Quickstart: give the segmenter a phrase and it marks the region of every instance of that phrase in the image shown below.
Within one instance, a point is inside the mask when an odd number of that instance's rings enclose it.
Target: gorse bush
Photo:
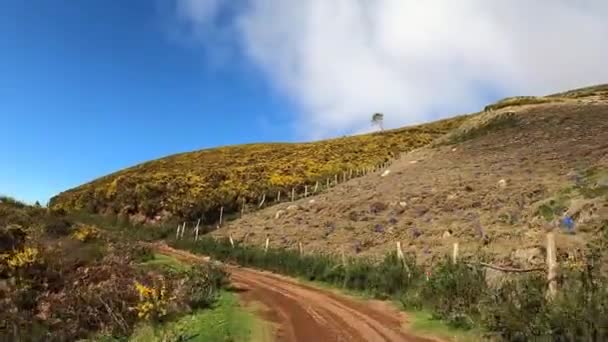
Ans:
[[[134,282],[134,286],[139,296],[139,301],[135,308],[139,317],[148,320],[159,321],[165,317],[168,313],[168,308],[170,304],[175,298],[170,297],[163,279],[157,281],[152,285],[145,285],[137,281]]]
[[[248,204],[259,203],[260,196],[265,192],[267,204],[274,200],[279,190],[286,194],[295,188],[298,194],[302,193],[305,185],[311,185],[318,181],[322,183],[327,179],[343,172],[374,166],[392,159],[400,153],[424,146],[462,123],[467,118],[462,116],[418,126],[386,131],[381,133],[359,135],[308,143],[281,143],[253,144],[223,147],[179,154],[151,161],[117,172],[71,190],[66,191],[51,199],[49,207],[70,210],[84,210],[97,213],[140,214],[150,218],[172,215],[188,220],[195,220],[204,215],[208,223],[217,221],[220,207],[224,207],[224,215],[239,212],[244,200]]]

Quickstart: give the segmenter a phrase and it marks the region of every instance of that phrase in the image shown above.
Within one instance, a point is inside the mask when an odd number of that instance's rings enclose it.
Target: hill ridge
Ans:
[[[220,208],[224,207],[224,215],[233,216],[241,213],[243,200],[249,208],[254,208],[263,194],[287,193],[293,188],[302,188],[297,192],[302,192],[305,184],[309,185],[352,169],[362,169],[383,163],[401,154],[443,140],[445,136],[457,134],[467,137],[468,131],[459,131],[463,123],[474,122],[476,118],[492,112],[509,112],[508,108],[548,103],[589,100],[604,96],[607,92],[608,85],[582,88],[545,97],[525,97],[507,98],[487,107],[483,112],[462,115],[429,123],[366,134],[300,143],[281,142],[228,145],[215,148],[178,153],[148,161],[117,171],[61,193],[51,199],[50,204],[54,209],[77,210],[107,214],[125,215],[137,221],[151,223],[172,218],[195,220],[202,217],[206,223],[218,222]],[[266,201],[271,202],[275,198],[269,197]]]

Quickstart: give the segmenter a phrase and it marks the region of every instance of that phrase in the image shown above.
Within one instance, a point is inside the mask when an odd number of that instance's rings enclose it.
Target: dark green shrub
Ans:
[[[228,284],[228,275],[223,267],[209,264],[200,264],[192,267],[187,270],[184,275],[186,280],[184,284],[186,300],[191,308],[205,308],[210,306],[216,299],[220,289]]]
[[[8,252],[12,250],[20,248],[24,245],[27,234],[23,229],[14,227],[16,228],[0,228],[0,253],[4,252]]]
[[[422,296],[422,288],[423,284],[419,284],[416,286],[412,286],[403,293],[399,298],[399,300],[403,306],[404,309],[409,310],[419,310],[423,309],[424,305],[424,299]]]
[[[473,326],[475,320],[479,314],[478,304],[485,293],[487,289],[484,270],[461,263],[454,264],[447,259],[440,263],[429,279],[424,285],[421,293],[422,297],[437,318],[443,319],[454,326],[467,328]]]
[[[44,225],[44,229],[47,234],[54,237],[60,237],[67,236],[73,232],[73,226],[72,222],[65,217],[55,215],[51,215],[46,221]]]
[[[133,247],[130,252],[131,257],[134,262],[139,263],[143,263],[150,260],[154,259],[154,253],[152,249],[150,247],[138,244]]]
[[[608,340],[608,278],[591,267],[579,272],[571,272],[553,302],[548,313],[548,320],[553,336],[559,336],[564,337],[568,340],[602,341]]]
[[[543,275],[532,275],[520,279],[507,281],[497,288],[487,292],[480,307],[482,324],[489,331],[495,332],[507,341],[526,341],[533,337],[547,335],[550,331],[548,321],[548,304],[545,297],[546,282]]]

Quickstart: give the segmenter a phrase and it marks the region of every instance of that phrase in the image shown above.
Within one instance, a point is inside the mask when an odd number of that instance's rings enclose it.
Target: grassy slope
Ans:
[[[106,176],[60,194],[51,199],[51,207],[100,213],[111,213],[142,214],[149,218],[171,214],[181,218],[194,219],[204,216],[208,222],[216,222],[220,205],[225,207],[225,215],[238,212],[244,201],[251,204],[258,202],[262,193],[267,193],[267,203],[271,201],[280,189],[284,195],[295,187],[298,193],[302,193],[304,185],[311,185],[348,170],[373,166],[399,154],[426,145],[449,132],[453,131],[471,116],[462,116],[413,127],[408,127],[379,133],[347,137],[308,143],[273,143],[230,146],[178,154],[147,162]],[[581,99],[590,99],[608,96],[608,84],[578,89],[542,97],[511,97],[486,107],[486,112],[514,106]]]
[[[428,144],[434,139],[459,126],[467,118],[463,116],[419,126],[404,128],[377,133],[340,138],[309,143],[279,143],[253,144],[223,147],[173,155],[141,164],[115,173],[62,193],[51,200],[51,207],[72,210],[83,210],[95,212],[140,213],[150,217],[167,212],[185,218],[196,218],[203,214],[212,222],[217,215],[219,207],[224,205],[227,214],[238,211],[243,199],[256,203],[262,193],[267,192],[269,202],[278,190],[289,191],[295,186],[298,193],[302,192],[305,184],[311,185],[347,170],[374,166],[399,154]]]

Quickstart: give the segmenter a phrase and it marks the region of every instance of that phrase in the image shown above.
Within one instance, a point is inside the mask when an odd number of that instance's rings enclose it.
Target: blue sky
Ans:
[[[608,46],[604,41],[608,34],[608,1],[591,0],[583,4],[566,0],[553,0],[496,2],[471,0],[422,2],[418,0],[339,1],[317,0],[85,0],[8,0],[0,2],[0,133],[4,141],[0,148],[0,192],[30,202],[37,200],[45,203],[52,195],[117,170],[166,155],[221,145],[266,141],[297,141],[368,132],[371,113],[384,112],[385,127],[391,128],[479,110],[487,103],[508,95],[538,95],[608,81]]]
[[[58,192],[111,172],[140,162],[174,153],[220,145],[270,140],[288,141],[293,139],[288,127],[289,105],[273,93],[260,75],[244,59],[226,69],[207,65],[204,47],[178,44],[165,33],[164,21],[151,1],[96,1],[77,2],[87,6],[76,6],[70,1],[6,1],[0,2],[0,85],[0,132],[4,142],[0,150],[0,192],[28,201],[39,200],[43,203]]]

